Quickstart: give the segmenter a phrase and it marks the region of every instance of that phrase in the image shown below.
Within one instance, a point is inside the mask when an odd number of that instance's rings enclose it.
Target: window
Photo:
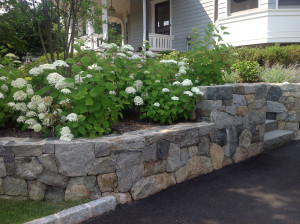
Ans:
[[[229,0],[229,10],[230,14],[246,10],[258,8],[258,0]]]
[[[278,0],[278,7],[283,8],[296,8],[294,7],[299,8],[300,6],[300,0]]]
[[[218,19],[218,0],[215,0],[214,7],[214,21],[215,23]]]
[[[170,5],[169,1],[165,1],[167,2],[160,3],[155,5],[155,33],[159,34],[170,35]]]

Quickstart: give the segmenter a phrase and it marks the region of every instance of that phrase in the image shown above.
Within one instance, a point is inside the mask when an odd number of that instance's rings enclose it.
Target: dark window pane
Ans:
[[[277,5],[282,6],[296,6],[294,5],[299,6],[300,4],[300,0],[279,0],[279,4]]]
[[[167,2],[160,3],[155,5],[155,27],[156,33],[169,35],[170,29],[170,4],[167,0]]]
[[[251,9],[258,8],[258,0],[230,0],[230,13],[232,13],[247,10]]]

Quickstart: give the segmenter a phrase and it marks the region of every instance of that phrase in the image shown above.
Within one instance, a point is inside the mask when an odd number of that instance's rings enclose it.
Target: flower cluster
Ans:
[[[73,138],[74,137],[72,133],[71,132],[70,128],[67,126],[62,128],[61,127],[60,133],[61,135],[60,140],[65,141],[71,141]]]

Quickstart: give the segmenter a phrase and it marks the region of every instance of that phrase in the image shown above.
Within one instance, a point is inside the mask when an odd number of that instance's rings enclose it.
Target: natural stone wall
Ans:
[[[51,201],[72,200],[87,198],[94,199],[104,196],[114,195],[118,203],[123,204],[129,201],[144,198],[156,193],[170,186],[219,169],[230,164],[239,162],[262,152],[263,147],[266,113],[271,104],[276,103],[280,106],[275,106],[277,119],[284,117],[281,121],[286,122],[284,126],[280,123],[284,129],[299,124],[299,90],[288,86],[273,87],[265,84],[246,84],[242,85],[234,85],[199,87],[204,93],[204,100],[197,103],[197,116],[203,122],[185,123],[168,126],[162,126],[149,130],[132,131],[122,135],[114,135],[93,139],[79,139],[68,142],[64,142],[51,139],[36,139],[0,138],[0,198],[29,198],[33,200],[47,200]],[[287,116],[282,115],[287,112]]]
[[[294,135],[293,140],[300,140],[300,129],[299,125],[300,119],[300,84],[276,84],[268,86],[267,105],[267,117],[272,120],[277,120],[278,124],[278,129],[292,131],[294,131]]]

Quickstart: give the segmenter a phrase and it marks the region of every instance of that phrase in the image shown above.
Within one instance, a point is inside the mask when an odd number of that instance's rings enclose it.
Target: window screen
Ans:
[[[291,8],[294,6],[300,6],[300,0],[277,0],[279,1],[278,4],[280,6],[289,6]]]
[[[230,7],[230,13],[233,13],[237,12],[251,9],[258,8],[258,0],[230,0],[230,4],[229,9]]]

